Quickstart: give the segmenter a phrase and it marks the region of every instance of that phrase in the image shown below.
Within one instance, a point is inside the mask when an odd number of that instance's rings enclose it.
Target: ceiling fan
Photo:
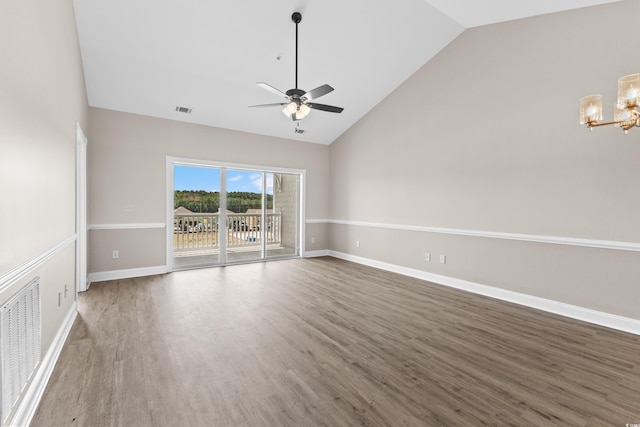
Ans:
[[[284,106],[283,113],[294,121],[299,121],[306,117],[312,109],[336,113],[341,113],[344,108],[316,103],[311,101],[327,94],[334,90],[330,85],[326,84],[309,91],[308,92],[298,88],[298,24],[301,22],[302,16],[299,12],[294,12],[291,18],[296,25],[296,46],[295,69],[295,88],[287,90],[285,93],[266,83],[260,82],[256,84],[268,91],[286,99],[288,101],[277,103],[256,105],[250,106],[250,108],[261,107],[269,107]]]

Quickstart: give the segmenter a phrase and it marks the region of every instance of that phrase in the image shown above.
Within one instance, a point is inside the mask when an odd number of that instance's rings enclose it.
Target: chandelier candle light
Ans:
[[[580,124],[586,124],[591,131],[595,127],[607,125],[617,125],[626,133],[633,127],[640,127],[640,113],[637,108],[640,107],[640,73],[629,75],[622,77],[618,80],[618,95],[616,103],[614,105],[614,121],[608,122],[599,122],[602,118],[602,95],[592,95],[585,97],[580,100]]]

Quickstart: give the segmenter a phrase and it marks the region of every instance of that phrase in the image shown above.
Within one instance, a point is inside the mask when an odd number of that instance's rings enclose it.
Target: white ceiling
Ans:
[[[249,0],[237,1],[203,0],[74,0],[83,63],[90,106],[322,144],[330,144],[467,28],[542,14],[612,2],[619,0],[306,0]],[[255,85],[263,81],[283,91],[294,87],[295,50],[295,25],[290,19],[294,10],[303,13],[299,27],[299,87],[307,91],[328,82],[336,90],[315,102],[344,107],[342,114],[314,111],[299,124],[305,134],[294,134],[295,124],[281,113],[281,108],[248,108],[249,105],[280,102],[280,98]],[[176,105],[191,108],[192,114],[175,112]]]

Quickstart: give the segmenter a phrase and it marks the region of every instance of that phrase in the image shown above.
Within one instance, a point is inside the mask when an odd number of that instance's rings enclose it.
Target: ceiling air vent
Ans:
[[[176,106],[176,111],[182,113],[190,114],[192,110],[191,108],[184,107],[180,106]]]

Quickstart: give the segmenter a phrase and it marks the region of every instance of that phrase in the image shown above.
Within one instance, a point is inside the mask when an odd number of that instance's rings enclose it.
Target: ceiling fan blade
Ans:
[[[289,98],[286,94],[274,87],[266,83],[262,82],[258,82],[257,85],[270,92],[273,93],[278,96],[282,97],[286,99],[290,99]]]
[[[268,104],[252,105],[248,107],[250,108],[258,108],[267,107],[284,106],[288,104],[286,103],[270,103],[272,104]]]
[[[328,105],[313,103],[307,103],[305,104],[312,108],[323,111],[331,112],[336,113],[341,113],[344,109],[341,107],[332,106]]]
[[[305,93],[302,97],[303,98],[307,100],[312,100],[318,98],[327,94],[333,91],[335,89],[330,86],[331,85],[326,84]]]

